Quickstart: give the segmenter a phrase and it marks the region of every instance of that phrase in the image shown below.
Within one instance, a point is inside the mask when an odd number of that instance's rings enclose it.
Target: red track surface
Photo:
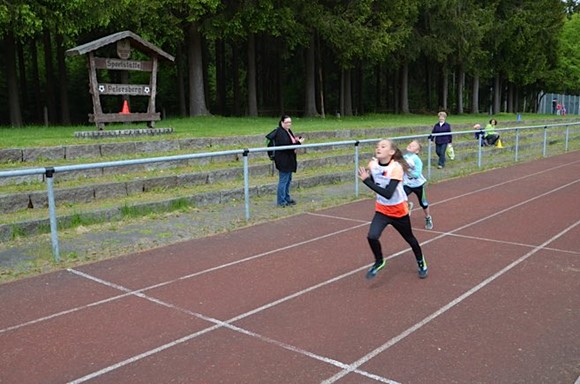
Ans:
[[[373,259],[365,237],[373,211],[372,199],[311,214],[305,214],[216,236],[192,241],[0,286],[0,383],[342,383],[575,383],[580,373],[580,151],[432,185],[428,190],[435,224],[433,232],[422,229],[423,219],[420,209],[413,211],[412,222],[429,264],[430,276],[425,281],[417,278],[414,256],[390,226],[381,237],[385,255],[390,255],[387,267],[371,282],[363,277]]]

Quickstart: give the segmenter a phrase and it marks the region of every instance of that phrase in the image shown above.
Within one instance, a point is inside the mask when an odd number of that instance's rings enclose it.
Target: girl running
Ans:
[[[433,221],[429,211],[429,204],[426,197],[426,191],[425,189],[427,180],[422,173],[422,169],[423,165],[422,161],[418,155],[422,148],[421,144],[416,140],[412,140],[406,148],[407,152],[404,157],[409,166],[409,170],[404,175],[403,185],[405,193],[408,196],[412,193],[416,194],[420,205],[423,209],[425,217],[425,228],[429,230],[433,229]],[[409,216],[413,208],[413,203],[409,201]]]
[[[375,207],[376,211],[371,223],[367,238],[376,261],[366,274],[367,279],[372,279],[386,264],[379,239],[384,229],[391,224],[411,247],[418,265],[418,273],[420,278],[426,278],[428,274],[428,268],[420,246],[412,231],[411,224],[408,212],[407,197],[403,188],[403,176],[408,169],[408,165],[401,152],[391,140],[382,140],[376,145],[375,156],[368,164],[368,170],[364,167],[359,167],[359,178],[371,189],[377,193]]]

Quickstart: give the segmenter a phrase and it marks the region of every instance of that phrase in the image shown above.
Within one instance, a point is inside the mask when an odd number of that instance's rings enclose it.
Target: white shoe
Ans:
[[[414,206],[414,203],[410,201],[408,201],[408,204],[409,216],[411,216],[411,212]]]
[[[433,228],[433,221],[431,216],[427,216],[425,219],[425,229],[430,230],[434,229]]]

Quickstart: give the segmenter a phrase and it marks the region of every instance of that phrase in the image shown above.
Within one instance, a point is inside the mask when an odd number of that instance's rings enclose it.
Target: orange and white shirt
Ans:
[[[381,165],[374,166],[370,171],[375,184],[382,188],[386,188],[392,179],[400,181],[397,186],[392,196],[388,199],[378,193],[377,196],[375,206],[376,211],[391,217],[402,217],[408,214],[407,194],[404,191],[403,185],[404,171],[402,166],[396,161],[390,161],[388,165],[385,166]]]

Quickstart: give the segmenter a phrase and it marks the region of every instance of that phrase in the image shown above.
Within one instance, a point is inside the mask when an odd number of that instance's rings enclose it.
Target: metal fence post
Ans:
[[[547,126],[544,126],[544,134],[543,151],[543,157],[546,157],[547,149]]]
[[[515,151],[515,162],[519,161],[518,160],[519,150],[519,129],[516,128],[516,134]]]
[[[482,149],[483,139],[483,135],[479,135],[478,138],[479,147],[478,150],[478,168],[481,168],[482,166]]]
[[[248,159],[249,149],[243,149],[243,162],[244,184],[244,190],[245,210],[245,214],[246,220],[250,220],[250,207],[249,184],[249,163]]]
[[[55,262],[60,262],[59,244],[58,239],[57,226],[57,222],[55,210],[55,203],[53,182],[53,178],[55,171],[55,169],[51,167],[45,169],[45,174],[47,183],[48,201],[49,213],[49,217],[51,232],[51,240],[53,255]]]
[[[428,157],[427,161],[428,173],[428,177],[426,178],[430,179],[431,177],[431,165],[432,147],[431,148],[432,141],[430,140],[428,140]]]
[[[355,167],[354,171],[355,181],[355,197],[359,197],[359,180],[358,176],[359,160],[359,143],[360,143],[357,139],[354,144],[355,150],[355,157],[354,161]]]

